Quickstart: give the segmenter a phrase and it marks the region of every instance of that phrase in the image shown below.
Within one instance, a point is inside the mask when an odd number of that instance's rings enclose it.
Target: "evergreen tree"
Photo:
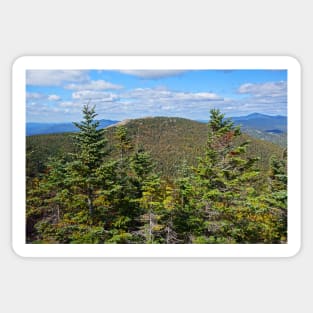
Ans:
[[[179,211],[176,200],[175,189],[171,186],[167,185],[165,188],[165,193],[163,203],[163,208],[161,218],[161,223],[164,225],[163,236],[165,238],[164,242],[167,244],[179,243],[180,242],[178,236],[178,234],[175,228],[175,216],[177,216],[178,211]]]
[[[201,209],[197,205],[195,183],[194,185],[195,179],[193,169],[189,167],[185,161],[184,161],[179,171],[179,177],[175,181],[176,192],[174,194],[174,198],[176,203],[176,207],[174,217],[174,229],[177,234],[177,241],[180,243],[192,243],[194,237],[200,236],[203,233],[205,218]]]
[[[108,140],[104,136],[104,129],[98,129],[99,121],[94,120],[97,115],[95,112],[95,107],[90,107],[86,104],[83,108],[83,120],[79,123],[73,123],[80,131],[74,136],[77,152],[74,156],[74,161],[68,165],[69,177],[73,186],[75,189],[79,188],[78,192],[82,194],[86,199],[87,204],[90,216],[93,216],[94,208],[95,192],[100,183],[97,174],[97,170],[101,165],[108,152],[105,148]]]
[[[284,150],[283,154],[281,159],[277,159],[277,157],[273,156],[270,161],[269,184],[269,192],[272,196],[272,201],[274,205],[284,211],[287,207],[287,150]]]
[[[46,215],[46,206],[44,196],[43,198],[44,191],[42,187],[41,180],[36,177],[33,179],[28,181],[27,185],[26,204],[26,242],[34,242],[40,239],[36,227],[37,223],[43,220]]]
[[[106,142],[103,129],[98,129],[99,123],[96,119],[95,107],[83,106],[83,121],[80,123],[74,123],[80,130],[74,137],[76,152],[58,159],[51,160],[48,165],[46,175],[41,179],[37,189],[40,196],[38,199],[43,199],[40,207],[42,218],[34,227],[36,227],[39,238],[45,242],[74,243],[99,243],[104,241],[104,226],[103,216],[99,216],[99,212],[95,212],[95,202],[99,202],[98,190],[101,183],[101,177],[97,174],[102,165],[107,152],[105,148]]]
[[[267,219],[267,223],[266,227],[263,227],[263,241],[269,243],[283,243],[287,241],[287,170],[287,152],[285,149],[282,156],[279,160],[275,155],[270,159],[270,168],[268,178],[268,187],[265,194],[260,197],[260,203],[262,203],[263,213]]]
[[[218,110],[212,110],[208,127],[207,140],[204,153],[198,160],[198,164],[193,167],[184,162],[174,176],[160,175],[156,170],[156,165],[150,154],[141,147],[135,147],[126,127],[120,126],[110,130],[114,135],[112,152],[108,150],[104,130],[98,128],[99,124],[96,120],[95,108],[87,105],[83,107],[83,120],[79,123],[74,123],[80,131],[72,137],[75,144],[75,153],[66,154],[64,149],[59,150],[62,156],[45,161],[39,175],[33,170],[34,164],[28,163],[26,217],[26,232],[27,242],[38,243],[162,243],[166,244],[183,243],[283,243],[287,241],[287,155],[286,150],[281,158],[272,157],[267,175],[263,174],[261,181],[256,168],[256,158],[249,158],[247,154],[248,142],[242,142],[239,129]],[[33,148],[26,153],[31,157]],[[267,178],[266,185],[262,185]]]
[[[35,178],[32,183],[32,188],[29,188],[27,199],[27,232],[33,232],[33,237],[35,237],[37,241],[52,242],[56,240],[54,235],[56,226],[70,207],[69,202],[69,195],[66,183],[66,176],[65,163],[63,159],[57,159],[55,158],[50,160],[47,166],[47,174],[40,178]]]
[[[139,229],[142,223],[141,216],[143,213],[143,209],[140,205],[139,201],[142,197],[143,191],[143,186],[147,177],[150,175],[153,168],[151,157],[142,149],[135,150],[126,128],[122,126],[118,126],[115,131],[114,138],[116,143],[115,148],[117,159],[108,163],[112,165],[111,170],[110,179],[103,179],[104,184],[100,193],[104,195],[110,204],[108,209],[109,223],[107,227],[111,237],[108,242],[115,243],[129,243],[142,241]],[[105,169],[99,172],[101,176],[105,171]]]
[[[129,136],[127,132],[127,129],[123,126],[118,126],[116,129],[115,133],[115,137],[117,141],[116,147],[117,147],[119,154],[120,162],[120,166],[123,166],[125,161],[129,155],[129,153],[132,149],[133,151],[133,146],[131,142],[131,138]]]
[[[136,183],[139,190],[141,189],[142,185],[145,180],[151,173],[155,171],[155,165],[152,159],[150,154],[147,152],[141,147],[132,155],[130,165],[132,170],[133,176],[133,178]]]
[[[148,176],[144,183],[142,187],[142,197],[138,201],[143,209],[143,213],[141,217],[143,225],[140,228],[140,233],[143,237],[146,243],[163,243],[162,232],[165,226],[160,223],[162,211],[162,201],[161,180],[159,176],[154,174]]]
[[[287,240],[287,158],[286,151],[284,151],[282,158],[278,159],[274,154],[270,161],[270,168],[267,179],[267,183],[263,191],[255,197],[249,197],[246,202],[246,206],[249,208],[248,227],[246,227],[247,231],[247,238],[250,243],[285,243]]]
[[[128,243],[132,241],[132,233],[134,226],[134,220],[138,214],[136,205],[132,198],[134,197],[135,189],[130,176],[130,166],[131,152],[133,149],[133,145],[125,127],[121,126],[118,126],[115,131],[115,139],[116,143],[115,147],[117,152],[118,157],[114,164],[114,177],[111,178],[113,183],[110,187],[110,196],[108,197],[110,204],[111,202],[110,211],[111,219],[109,233],[112,235],[108,242],[115,243]],[[104,191],[106,186],[101,186]]]
[[[244,232],[246,221],[243,212],[245,212],[245,202],[248,196],[253,195],[255,191],[251,184],[256,178],[258,174],[254,166],[257,159],[247,158],[243,158],[246,151],[247,142],[237,145],[234,139],[240,135],[240,128],[234,126],[233,122],[229,119],[225,119],[223,114],[218,110],[213,109],[211,112],[210,122],[208,124],[208,137],[206,151],[204,158],[200,159],[199,165],[196,169],[195,179],[197,206],[201,211],[206,220],[204,225],[203,234],[209,238],[208,242],[222,242],[227,243],[244,241]],[[201,235],[200,242],[205,241]]]

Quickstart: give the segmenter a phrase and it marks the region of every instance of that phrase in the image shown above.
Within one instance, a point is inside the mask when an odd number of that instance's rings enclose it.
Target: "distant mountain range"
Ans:
[[[286,133],[287,131],[287,117],[285,116],[275,115],[277,116],[271,116],[263,114],[258,113],[254,113],[246,116],[236,117],[232,117],[232,118],[235,123],[235,124],[240,125],[243,127],[248,127],[271,133]]]
[[[72,123],[37,123],[29,122],[31,123],[26,123],[26,135],[28,136],[44,134],[64,133],[69,132],[77,132],[80,130]],[[105,128],[111,125],[118,123],[120,121],[109,120],[101,119],[103,120],[99,120],[99,128]]]
[[[255,138],[272,142],[284,147],[287,147],[287,117],[278,115],[273,116],[257,113],[253,113],[245,116],[232,117],[232,119],[236,125],[240,125],[243,132],[244,132]],[[77,132],[78,130],[73,123],[26,123],[26,136],[45,134],[61,133],[72,132]],[[99,120],[99,128],[105,128],[109,126],[112,126],[118,123],[122,124],[126,121],[105,120]],[[199,121],[198,122],[206,123],[209,121]]]
[[[283,147],[287,147],[287,117],[278,115],[272,116],[267,115],[258,113],[254,113],[246,116],[236,117],[232,118],[235,124],[241,126],[241,130],[246,133],[255,138],[263,140],[272,142],[279,145]]]
[[[287,147],[287,117],[279,115],[273,116],[263,114],[259,113],[254,113],[244,116],[232,117],[231,119],[234,121],[235,125],[240,125],[242,132],[246,133],[255,138],[275,143],[283,147]],[[201,120],[202,123],[207,123],[208,121]]]

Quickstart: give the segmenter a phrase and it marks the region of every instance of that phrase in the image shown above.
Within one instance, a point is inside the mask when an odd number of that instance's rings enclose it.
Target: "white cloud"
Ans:
[[[240,86],[237,91],[241,96],[239,99],[225,99],[223,106],[220,108],[226,113],[233,116],[238,115],[243,115],[252,113],[256,112],[268,114],[280,114],[287,115],[287,81],[276,81],[278,82],[254,83],[246,83]]]
[[[224,99],[215,93],[203,92],[183,92],[167,90],[164,88],[136,88],[136,89],[120,94],[120,100],[115,103],[118,104],[119,114],[125,118],[127,117],[134,118],[142,116],[160,116],[164,115],[169,116],[180,116],[188,118],[199,118],[195,115],[204,116],[208,116],[210,108],[220,106]]]
[[[182,103],[190,101],[192,102],[197,101],[202,101],[206,102],[211,101],[220,101],[224,99],[214,93],[202,92],[196,93],[198,92],[184,92],[172,91],[164,89],[154,88],[138,88],[126,93],[121,95],[121,97],[126,98],[138,100],[142,100],[148,102],[164,103],[165,102],[173,102],[177,103],[180,102]]]
[[[109,92],[105,92],[88,90],[81,90],[83,91],[79,91],[72,93],[72,99],[79,100],[84,100],[99,101],[107,102],[116,101],[119,99],[119,96],[113,93]]]
[[[61,97],[55,94],[48,95],[40,93],[34,92],[28,92],[27,91],[26,96],[27,101],[34,100],[32,101],[37,100],[37,101],[39,100],[44,101],[42,100],[57,101],[61,99]]]
[[[88,71],[78,70],[27,70],[26,75],[26,81],[27,85],[38,86],[59,86],[66,82],[83,82],[88,80]]]
[[[257,84],[249,83],[244,84],[239,87],[238,92],[241,94],[249,94],[255,96],[269,96],[273,97],[284,96],[287,94],[287,82],[283,81],[278,81],[280,82],[271,82],[261,83]]]
[[[96,105],[96,110],[100,118],[104,118],[121,120],[127,118],[135,118],[145,116],[180,116],[188,118],[198,118],[197,115],[203,116],[207,117],[210,108],[222,102],[222,98],[217,94],[206,92],[183,92],[173,91],[158,87],[156,88],[139,88],[117,94],[111,92],[92,90],[80,90],[72,93],[72,99],[65,101],[59,101],[57,107],[59,116],[62,112],[75,115],[79,114],[83,105],[90,100],[93,105]],[[51,111],[52,115],[56,113]]]
[[[199,93],[190,93],[181,92],[177,93],[174,93],[173,96],[176,100],[195,101],[218,101],[223,100],[221,97],[214,93],[201,92]]]
[[[74,90],[115,90],[123,88],[121,85],[114,84],[103,80],[94,80],[87,83],[80,84],[74,83],[65,86],[65,89]]]
[[[59,106],[60,107],[65,108],[69,108],[82,107],[82,104],[78,102],[68,101],[64,101],[60,103]]]
[[[177,76],[182,74],[187,71],[183,70],[120,70],[120,72],[126,74],[134,76],[145,79],[157,79],[166,77]]]
[[[51,95],[49,95],[48,98],[49,101],[58,101],[62,98],[60,96],[53,94]]]
[[[138,88],[130,90],[122,89],[117,92],[98,89],[99,85],[105,86],[105,81],[94,83],[86,81],[81,84],[77,83],[72,83],[73,89],[71,98],[61,96],[67,101],[58,101],[54,103],[47,100],[52,96],[56,100],[57,95],[51,93],[50,96],[45,96],[38,93],[28,93],[28,113],[34,115],[37,119],[45,117],[51,120],[63,120],[74,121],[81,117],[81,107],[90,101],[92,105],[96,105],[96,111],[99,115],[99,118],[122,120],[126,118],[136,118],[144,116],[176,116],[194,119],[203,120],[208,119],[210,108],[220,108],[227,116],[244,115],[256,112],[270,114],[286,114],[287,102],[287,82],[269,82],[261,84],[255,84],[249,83],[241,85],[237,91],[239,93],[232,98],[224,98],[213,92],[187,92],[170,90],[165,87],[160,86],[153,88]],[[89,89],[84,88],[89,85]]]
[[[27,100],[32,99],[32,100],[37,99],[41,99],[46,97],[46,95],[40,93],[32,92],[27,92],[26,94],[26,98]]]

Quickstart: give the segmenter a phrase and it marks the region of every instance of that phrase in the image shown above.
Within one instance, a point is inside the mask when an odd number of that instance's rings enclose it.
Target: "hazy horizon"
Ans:
[[[96,120],[101,121],[101,120],[105,120],[119,122],[126,120],[140,119],[149,118],[168,117],[169,118],[180,118],[187,119],[200,122],[209,121],[209,117],[208,119],[194,119],[186,117],[174,116],[165,116],[158,115],[154,116],[143,116],[132,118],[126,118],[121,120],[105,119],[100,119],[96,117]],[[37,124],[35,123],[42,124],[64,124],[80,122],[82,118],[79,119],[74,121],[47,121],[49,122],[28,121],[25,123],[32,124]],[[274,117],[278,116],[287,117],[287,115],[277,114],[266,114],[257,112],[253,112],[245,115],[231,116],[225,116],[225,118],[231,118],[236,117],[236,118],[240,117],[244,117],[253,114],[260,114]]]

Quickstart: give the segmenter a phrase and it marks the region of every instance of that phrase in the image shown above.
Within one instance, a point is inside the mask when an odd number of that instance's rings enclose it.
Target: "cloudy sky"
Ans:
[[[174,116],[188,118],[196,120],[207,120],[210,108],[218,108],[228,116],[236,116],[245,115],[256,112],[272,115],[287,115],[287,71],[283,70],[173,70],[68,70],[28,70],[26,74],[26,102],[27,122],[69,122],[81,120],[81,109],[83,105],[89,102],[96,107],[99,119],[123,120],[124,119],[151,116]]]

